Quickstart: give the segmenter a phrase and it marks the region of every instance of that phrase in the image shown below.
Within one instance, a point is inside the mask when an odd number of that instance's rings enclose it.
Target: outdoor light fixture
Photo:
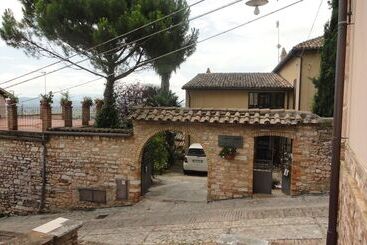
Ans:
[[[254,14],[257,15],[260,13],[259,6],[262,6],[268,3],[268,0],[250,0],[246,2],[246,5],[253,7],[255,7],[255,9]]]

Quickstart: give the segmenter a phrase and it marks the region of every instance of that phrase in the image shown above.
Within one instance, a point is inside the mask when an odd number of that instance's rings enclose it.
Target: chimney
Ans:
[[[281,52],[280,60],[283,61],[281,60],[285,60],[284,59],[287,55],[287,53],[284,47]]]
[[[208,67],[206,72],[207,74],[211,73],[210,67],[209,69]]]

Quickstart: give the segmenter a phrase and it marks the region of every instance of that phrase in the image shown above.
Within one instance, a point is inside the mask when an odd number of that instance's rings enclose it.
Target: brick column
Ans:
[[[17,106],[16,101],[9,99],[7,101],[7,113],[8,119],[7,117],[8,123],[8,130],[18,130],[18,121],[17,110]]]
[[[63,104],[64,112],[64,126],[66,127],[70,127],[74,126],[72,124],[72,103],[73,102],[69,101]]]
[[[65,120],[65,108],[63,104],[61,104],[61,119],[64,120]]]
[[[41,112],[40,110],[41,114],[42,118],[41,117],[42,125],[42,131],[48,131],[46,130],[52,127],[52,115],[51,106],[48,102],[42,101],[40,102]]]
[[[96,105],[96,114],[97,116],[100,112],[102,108],[104,103],[103,100],[97,100],[95,101]]]
[[[90,116],[90,104],[88,103],[82,103],[82,126],[89,126]]]

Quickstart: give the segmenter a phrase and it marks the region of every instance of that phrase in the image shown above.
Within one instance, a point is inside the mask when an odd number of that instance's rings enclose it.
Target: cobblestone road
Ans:
[[[103,209],[88,212],[78,211],[59,214],[4,218],[0,220],[0,230],[9,231],[25,232],[33,228],[57,217],[63,217],[83,221],[84,225],[79,233],[80,237],[84,244],[209,244],[228,234],[233,234],[256,239],[278,240],[291,239],[295,240],[291,244],[324,244],[323,240],[326,233],[328,196],[307,196],[292,198],[284,196],[260,197],[250,199],[234,200],[206,203],[205,198],[205,177],[171,175],[163,177],[161,183],[152,189],[145,199],[136,205],[130,207]],[[108,215],[102,219],[97,218],[102,215]]]

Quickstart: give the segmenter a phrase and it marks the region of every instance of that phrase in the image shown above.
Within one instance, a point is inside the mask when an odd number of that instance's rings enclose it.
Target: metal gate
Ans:
[[[282,192],[289,195],[290,193],[291,172],[292,154],[292,140],[284,137],[271,136],[266,136],[264,137],[257,137],[255,140],[255,146],[253,178],[253,192],[256,193],[271,194],[273,186],[273,172],[276,171],[276,172],[281,171],[282,174],[281,183]],[[281,180],[279,179],[274,182]]]
[[[149,190],[153,183],[152,179],[153,173],[153,163],[151,157],[151,152],[148,146],[144,148],[144,150],[142,160],[141,179],[141,195],[145,195]]]
[[[272,167],[273,169],[272,161],[266,160],[256,160],[254,164],[253,177],[253,193],[271,194],[272,192]]]

